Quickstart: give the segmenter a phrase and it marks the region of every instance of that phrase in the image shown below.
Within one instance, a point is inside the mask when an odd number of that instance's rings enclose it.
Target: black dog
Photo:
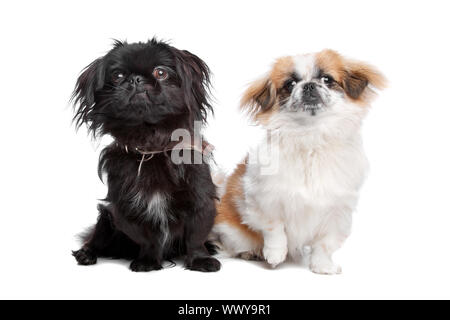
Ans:
[[[195,137],[194,122],[204,123],[211,106],[208,100],[209,82],[209,69],[201,59],[187,51],[181,51],[163,42],[154,39],[145,43],[132,44],[117,42],[109,53],[90,64],[80,75],[73,95],[77,108],[74,120],[79,128],[84,122],[94,137],[108,134],[114,138],[114,142],[102,151],[99,164],[99,176],[106,175],[108,192],[103,204],[99,204],[99,216],[97,224],[84,239],[83,248],[72,253],[80,265],[96,264],[97,257],[127,258],[133,260],[129,268],[134,271],[148,271],[161,269],[164,261],[181,256],[185,257],[186,268],[206,272],[219,271],[220,262],[210,256],[206,239],[212,227],[216,212],[215,206],[216,190],[211,178],[209,165],[203,160],[200,164],[184,163],[174,163],[171,156],[175,151],[182,157],[187,155],[191,158],[203,153],[206,144],[175,144],[171,138],[173,130],[184,129]]]

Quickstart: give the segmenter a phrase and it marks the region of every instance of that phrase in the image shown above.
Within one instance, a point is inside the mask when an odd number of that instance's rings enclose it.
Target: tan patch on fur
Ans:
[[[243,193],[242,178],[246,171],[246,164],[239,164],[233,173],[229,178],[227,182],[226,192],[218,204],[217,209],[218,213],[215,222],[216,224],[225,223],[237,229],[245,236],[262,245],[263,241],[262,235],[252,230],[246,225],[242,223],[242,219],[236,204],[236,200],[243,200]]]
[[[275,89],[272,84],[268,76],[263,78],[262,78],[255,81],[249,86],[242,96],[240,106],[242,110],[246,112],[255,119],[263,113],[270,111],[271,110],[262,110],[260,101],[265,99],[269,99],[276,94]],[[273,103],[270,100],[269,103]]]
[[[272,69],[268,75],[252,83],[245,92],[241,100],[241,109],[245,111],[256,121],[263,124],[268,122],[274,113],[278,112],[279,108],[279,105],[277,97],[277,90],[282,87],[284,83],[294,70],[294,61],[290,56],[277,59],[273,65]]]
[[[288,56],[286,57],[282,57],[276,60],[270,73],[270,79],[277,89],[282,87],[284,83],[294,70],[294,62],[292,57]]]
[[[385,89],[387,86],[387,79],[374,67],[368,64],[362,62],[347,60],[346,64],[346,68],[351,72],[364,75],[368,80],[371,85],[378,89]]]
[[[316,54],[316,66],[333,77],[337,82],[342,83],[344,66],[344,62],[342,56],[337,53],[337,52],[332,50],[326,49]]]
[[[385,88],[387,84],[386,78],[374,67],[366,63],[348,59],[344,57],[335,51],[327,49],[316,54],[316,64],[318,68],[331,75],[336,80],[346,93],[348,98],[356,102],[361,105],[367,105],[375,94],[375,92],[369,87],[365,87],[362,92],[358,97],[353,97],[348,94],[348,86],[357,86],[359,81],[363,80],[373,87],[381,90]]]

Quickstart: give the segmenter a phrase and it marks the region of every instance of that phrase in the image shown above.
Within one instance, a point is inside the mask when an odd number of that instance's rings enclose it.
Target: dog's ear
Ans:
[[[378,89],[382,89],[386,87],[386,80],[384,76],[375,68],[365,63],[359,62],[349,61],[344,64],[342,85],[344,90],[349,97],[355,100],[362,98],[365,91],[368,85],[370,85]]]
[[[72,97],[72,101],[74,102],[75,112],[74,120],[77,128],[81,126],[84,123],[90,122],[89,115],[95,103],[95,92],[103,88],[104,84],[105,73],[103,65],[103,59],[99,58],[87,66],[82,72],[77,81]]]
[[[269,76],[266,76],[254,82],[248,87],[243,96],[241,100],[241,109],[245,111],[250,115],[255,118],[258,114],[263,113],[273,108],[276,103],[276,89]]]
[[[209,101],[210,87],[210,70],[206,63],[197,56],[185,50],[180,50],[173,48],[173,52],[175,56],[177,73],[180,78],[182,87],[184,92],[185,100],[187,106],[193,116],[193,120],[202,121],[206,121],[208,111],[213,111]]]

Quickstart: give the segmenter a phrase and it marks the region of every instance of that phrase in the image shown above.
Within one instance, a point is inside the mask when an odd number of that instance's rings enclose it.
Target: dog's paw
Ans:
[[[130,265],[130,269],[134,272],[147,272],[156,270],[160,270],[163,268],[161,264],[154,262],[156,263],[150,263],[146,261],[139,260],[135,259],[137,260],[133,260]]]
[[[250,251],[245,251],[247,252],[242,252],[237,255],[237,258],[243,259],[249,261],[260,261],[264,259],[259,255],[255,253]]]
[[[212,257],[195,257],[191,262],[186,264],[186,268],[193,271],[208,272],[215,272],[220,270],[221,266],[220,262],[216,259]]]
[[[286,260],[287,253],[288,251],[287,247],[264,247],[263,252],[264,257],[268,264],[273,268],[274,268]]]
[[[77,251],[72,251],[72,255],[74,256],[77,261],[79,265],[92,265],[96,263],[97,261],[97,257],[93,252],[88,249],[83,248]]]
[[[310,270],[315,273],[317,274],[330,275],[335,275],[340,274],[342,273],[342,269],[339,265],[335,265],[335,264],[329,261],[324,261],[322,262],[311,262],[310,266]]]

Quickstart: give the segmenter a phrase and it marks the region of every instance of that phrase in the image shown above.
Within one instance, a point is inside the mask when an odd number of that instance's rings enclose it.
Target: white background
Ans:
[[[76,298],[211,299],[220,298],[249,299],[348,298],[450,298],[450,204],[450,142],[450,55],[448,33],[450,29],[448,1],[225,1],[77,1],[2,1],[0,8],[1,177],[0,226],[0,298]],[[74,236],[96,220],[96,199],[104,197],[106,190],[97,177],[96,169],[101,143],[90,141],[84,129],[76,133],[71,123],[72,111],[68,103],[76,78],[83,67],[109,50],[113,38],[135,41],[146,40],[154,35],[169,40],[176,47],[189,50],[203,58],[214,72],[215,116],[205,134],[217,148],[216,161],[229,170],[239,161],[252,141],[254,131],[237,112],[238,100],[246,85],[265,71],[276,57],[333,48],[348,56],[367,61],[379,67],[390,80],[390,86],[374,104],[363,130],[366,150],[371,163],[371,172],[363,189],[351,237],[334,258],[343,266],[343,276],[317,276],[304,267],[286,265],[271,271],[261,264],[235,260],[223,260],[223,268],[219,273],[207,274],[184,271],[182,266],[151,273],[134,273],[128,270],[128,262],[100,260],[97,265],[90,267],[77,266],[69,251],[80,246]]]

